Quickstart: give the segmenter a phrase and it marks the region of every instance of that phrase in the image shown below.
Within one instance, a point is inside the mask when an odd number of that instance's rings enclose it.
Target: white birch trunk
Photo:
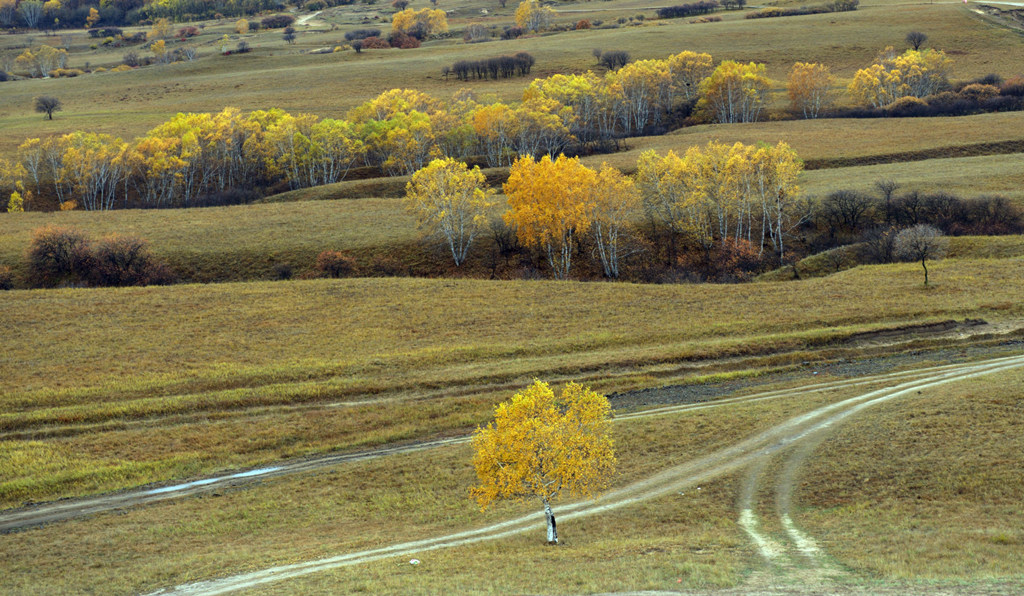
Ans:
[[[553,512],[547,499],[543,499],[545,515],[547,522],[547,543],[553,545],[558,543],[558,542],[555,518]]]

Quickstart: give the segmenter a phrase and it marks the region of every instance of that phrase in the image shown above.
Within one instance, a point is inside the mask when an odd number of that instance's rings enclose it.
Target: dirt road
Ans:
[[[379,449],[343,454],[330,454],[308,458],[279,462],[269,466],[199,479],[167,486],[147,487],[77,499],[67,499],[0,512],[0,534],[119,509],[123,509],[245,486],[267,479],[303,473],[356,461],[362,461],[402,453],[406,453],[468,442],[468,435]],[[734,398],[719,399],[706,403],[690,403],[669,405],[627,414],[616,414],[615,421],[671,414],[700,409],[726,407],[741,403],[782,398],[790,398],[805,394],[923,377],[939,373],[947,367],[930,367],[907,372],[865,375],[852,379],[818,383],[784,391],[763,392]]]
[[[1024,367],[1024,354],[966,364],[950,365],[802,388],[794,392],[780,391],[702,404],[668,407],[621,416],[616,419],[654,416],[701,408],[722,407],[740,402],[771,399],[831,387],[852,387],[885,381],[889,386],[874,389],[795,417],[725,449],[662,471],[650,477],[610,492],[597,501],[579,501],[560,506],[560,519],[567,520],[607,512],[703,483],[752,465],[746,484],[747,506],[741,506],[739,521],[766,559],[773,561],[796,554],[822,562],[821,550],[812,538],[802,533],[788,516],[788,506],[780,509],[788,543],[780,544],[761,533],[749,499],[757,484],[757,463],[786,447],[797,447],[787,463],[783,476],[795,469],[814,442],[844,420],[868,408],[894,399],[911,397],[929,388]],[[381,548],[347,553],[303,563],[273,567],[254,572],[164,589],[152,594],[207,596],[226,593],[331,569],[398,556],[410,556],[433,550],[503,538],[538,528],[544,524],[543,515],[538,513],[483,527],[422,540],[396,544]],[[815,582],[827,585],[834,570],[819,562]],[[780,498],[789,499],[784,488]]]

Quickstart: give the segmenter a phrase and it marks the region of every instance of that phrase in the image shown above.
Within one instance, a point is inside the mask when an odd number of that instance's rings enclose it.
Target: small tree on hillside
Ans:
[[[919,50],[928,37],[925,33],[918,31],[912,31],[907,34],[905,40],[911,46],[914,51]]]
[[[554,10],[547,6],[543,6],[536,0],[523,0],[516,9],[514,18],[518,27],[531,32],[543,31],[549,27],[554,17]]]
[[[787,88],[793,111],[802,114],[804,118],[809,119],[817,118],[822,112],[830,107],[832,102],[832,87],[835,82],[835,78],[830,72],[828,67],[820,64],[797,62],[791,69]]]
[[[62,110],[62,103],[60,99],[52,96],[40,96],[35,99],[35,111],[39,113],[46,113],[47,119],[52,120],[54,112]]]
[[[550,504],[564,492],[574,496],[589,497],[602,491],[610,484],[616,462],[609,420],[610,405],[607,398],[575,383],[567,384],[558,399],[546,383],[535,381],[533,385],[495,408],[495,421],[484,428],[478,428],[473,437],[474,465],[481,485],[471,488],[471,494],[484,509],[495,500],[540,498],[547,520],[547,540],[549,544],[558,544],[555,518]]]
[[[433,160],[430,164],[416,172],[406,187],[406,204],[408,209],[416,215],[420,226],[443,238],[448,246],[457,267],[465,261],[468,250],[478,231],[487,224],[486,210],[493,205],[494,190],[485,188],[486,178],[477,166],[470,170],[465,163],[449,158]]]
[[[944,237],[941,231],[931,225],[921,224],[902,230],[895,238],[895,254],[900,258],[912,261],[920,261],[924,270],[924,284],[928,286],[928,273],[926,262],[929,259],[935,260],[944,257],[948,248],[948,239]]]

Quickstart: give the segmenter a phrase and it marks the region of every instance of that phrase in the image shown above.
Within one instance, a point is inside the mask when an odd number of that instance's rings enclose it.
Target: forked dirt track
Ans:
[[[234,487],[239,487],[273,478],[298,474],[357,461],[363,461],[403,453],[407,453],[469,442],[470,436],[461,436],[373,450],[342,454],[330,454],[297,460],[286,461],[259,468],[194,480],[167,486],[153,486],[77,499],[68,499],[0,512],[0,533],[7,533],[118,509],[122,509],[203,494]],[[682,404],[659,407],[636,412],[615,415],[614,421],[642,418],[784,398],[793,398],[802,395],[833,390],[926,378],[960,368],[966,365],[947,365],[812,384],[793,389],[763,392],[733,398],[717,399],[711,402]]]
[[[773,392],[703,404],[669,407],[619,416],[617,420],[661,415],[678,412],[795,395],[806,392],[884,382],[889,384],[795,417],[729,447],[660,472],[652,476],[605,494],[601,499],[575,502],[559,507],[559,519],[566,520],[607,512],[703,483],[752,465],[741,500],[740,522],[766,559],[774,561],[797,554],[818,562],[815,566],[826,584],[830,574],[820,555],[820,550],[811,537],[804,535],[789,518],[787,476],[791,476],[813,444],[839,423],[865,409],[884,402],[912,395],[932,387],[1024,367],[1024,354],[966,364],[950,365],[802,388],[797,390]],[[336,568],[360,564],[397,556],[409,556],[433,550],[503,538],[538,528],[544,524],[542,513],[538,513],[475,529],[418,541],[396,544],[376,549],[353,552],[302,563],[280,566],[219,579],[182,585],[152,593],[163,595],[213,596]],[[788,544],[780,544],[760,532],[752,503],[759,476],[757,465],[781,450],[792,446],[796,449],[782,469],[778,499],[786,504],[779,509]],[[446,444],[468,440],[462,438],[449,440]]]

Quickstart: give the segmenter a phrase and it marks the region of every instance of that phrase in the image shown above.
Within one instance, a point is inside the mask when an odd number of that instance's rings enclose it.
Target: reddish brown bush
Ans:
[[[1024,77],[1016,76],[1005,81],[1001,86],[1001,93],[1004,95],[1015,96],[1019,97],[1024,96]]]
[[[391,47],[402,49],[412,49],[419,48],[421,44],[420,40],[401,31],[396,30],[391,35],[389,41]]]
[[[323,276],[334,278],[344,277],[349,275],[355,270],[355,259],[337,251],[326,250],[318,255],[315,267],[317,271]]]
[[[584,19],[577,22],[574,28],[578,30],[590,29],[592,26],[590,20]]]
[[[368,49],[389,49],[391,46],[388,41],[379,37],[374,37],[370,36],[362,40],[361,49],[365,50]]]
[[[103,238],[97,243],[93,255],[92,268],[89,278],[95,285],[110,286],[162,285],[172,282],[172,276],[166,266],[156,260],[149,251],[148,242],[143,238],[114,234]]]
[[[33,284],[42,287],[53,287],[80,284],[86,280],[92,267],[92,257],[89,246],[89,242],[85,234],[75,229],[51,226],[34,230],[28,251],[29,274]]]

